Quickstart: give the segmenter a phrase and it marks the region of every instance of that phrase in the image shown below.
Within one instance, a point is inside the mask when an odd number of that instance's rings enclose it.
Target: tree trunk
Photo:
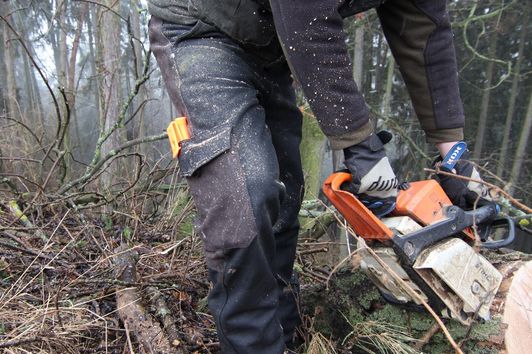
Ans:
[[[100,109],[100,139],[104,139],[106,134],[111,133],[105,140],[101,146],[101,150],[94,153],[99,156],[105,156],[120,145],[121,141],[121,137],[119,133],[120,121],[120,110],[121,106],[120,97],[120,90],[121,86],[120,75],[120,26],[119,17],[113,12],[118,12],[120,8],[120,2],[115,0],[104,0],[99,8],[97,12],[98,24],[98,71],[100,78],[100,91],[99,95]],[[121,168],[115,160],[107,169],[101,178],[101,184],[104,189],[109,189],[113,183],[113,179],[119,177]]]
[[[58,18],[58,25],[59,25],[56,29],[58,33],[58,37],[57,48],[58,52],[56,56],[56,66],[58,81],[59,86],[65,88],[67,85],[67,41],[66,15],[67,9],[67,5],[66,0],[58,0],[56,11],[56,15]]]
[[[89,19],[87,23],[87,27],[89,47],[89,59],[91,75],[89,80],[90,84],[90,90],[93,94],[94,100],[94,104],[97,111],[99,111],[99,94],[100,90],[99,85],[99,80],[93,79],[97,74],[96,62],[95,45],[95,38],[93,29],[93,25],[96,23],[95,18],[96,16],[92,7],[89,10]]]
[[[143,71],[144,59],[141,38],[141,28],[139,12],[141,6],[138,0],[135,0],[131,6],[131,20],[133,38],[132,39],[135,62],[135,80],[138,80],[141,76]],[[148,97],[147,88],[143,85],[142,85],[137,96],[137,102],[135,110],[141,108],[135,121],[136,132],[136,137],[141,137],[146,136],[145,121],[145,109],[140,107],[144,104]],[[136,146],[140,153],[145,153],[144,149],[147,147],[143,144]]]
[[[357,23],[355,33],[355,40],[353,60],[353,76],[356,83],[361,93],[362,92],[363,86],[364,47],[364,37],[365,31],[363,23]]]
[[[67,81],[66,94],[68,106],[69,106],[71,119],[74,123],[76,135],[77,145],[80,145],[80,135],[78,118],[76,114],[76,94],[77,89],[76,72],[76,66],[82,30],[88,10],[88,3],[82,3],[79,15],[77,19],[77,25],[72,45],[68,63]]]
[[[17,27],[22,38],[29,53],[23,52],[22,56],[24,65],[24,72],[26,96],[28,100],[26,107],[29,111],[30,122],[31,121],[33,125],[35,121],[39,121],[41,124],[41,131],[36,131],[36,135],[45,130],[45,123],[41,100],[40,98],[39,89],[32,62],[31,64],[28,56],[37,57],[32,43],[27,33],[28,32],[21,13],[19,11],[17,18]]]
[[[519,40],[518,56],[516,62],[513,72],[513,77],[510,92],[510,97],[507,110],[504,129],[500,155],[497,170],[497,175],[502,178],[505,174],[506,160],[510,141],[509,141],[515,108],[516,101],[518,96],[518,88],[520,80],[522,79],[520,75],[522,62],[525,56],[524,49],[527,36],[527,31],[529,23],[529,6],[525,6],[525,12],[524,19],[522,23],[522,28]]]
[[[528,147],[528,142],[532,126],[532,91],[529,97],[529,101],[524,122],[521,131],[511,172],[510,177],[510,194],[512,194],[516,183],[519,184],[519,175],[523,164],[526,151]]]
[[[6,70],[6,92],[7,96],[6,98],[7,114],[15,119],[19,119],[19,113],[17,95],[17,88],[15,80],[16,65],[15,64],[15,51],[14,42],[15,44],[14,36],[7,23],[3,23],[4,47],[3,59],[4,59]],[[0,13],[2,13],[6,21],[13,25],[10,2],[0,1]]]
[[[486,68],[486,81],[484,86],[485,88],[482,95],[481,108],[479,117],[473,154],[473,158],[476,160],[480,159],[484,142],[488,117],[491,90],[494,68],[494,61],[489,61]],[[498,37],[496,32],[494,32],[490,37],[490,43],[488,51],[488,58],[494,58],[496,54]]]
[[[388,58],[387,73],[385,89],[384,95],[381,107],[381,113],[385,118],[389,118],[391,114],[392,88],[393,90],[393,79],[395,64],[393,57],[388,49]]]
[[[372,57],[375,58],[375,62],[371,61],[371,65],[373,65],[374,73],[374,79],[370,81],[369,92],[373,93],[372,95],[373,99],[372,103],[377,105],[380,101],[381,97],[382,90],[383,91],[381,83],[384,69],[386,65],[386,57],[388,50],[387,45],[384,40],[384,36],[381,32],[377,32],[377,45],[374,49]]]
[[[6,79],[6,68],[4,59],[4,55],[0,55],[0,108],[0,112],[4,112],[6,110],[7,98],[7,89],[5,85]],[[5,33],[4,28],[4,23],[0,24],[0,28],[2,28],[2,31],[0,31],[0,53],[5,53],[4,34]],[[3,6],[1,1],[0,4],[0,10],[3,14]]]

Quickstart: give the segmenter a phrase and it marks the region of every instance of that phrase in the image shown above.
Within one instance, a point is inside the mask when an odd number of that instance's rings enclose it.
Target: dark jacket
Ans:
[[[293,75],[298,80],[321,127],[336,150],[359,143],[369,136],[373,129],[365,102],[353,79],[350,59],[346,44],[346,35],[343,29],[343,18],[374,6],[379,6],[377,10],[385,34],[411,96],[417,115],[429,141],[440,142],[462,140],[464,120],[463,110],[459,94],[457,69],[451,28],[445,0],[215,0],[149,0],[152,7],[157,3],[166,3],[169,10],[188,8],[188,15],[212,26],[241,44],[252,53],[270,62],[282,55],[280,39]],[[163,17],[151,10],[155,16]]]

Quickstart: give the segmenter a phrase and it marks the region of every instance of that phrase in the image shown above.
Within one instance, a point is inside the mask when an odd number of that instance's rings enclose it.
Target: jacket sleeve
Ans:
[[[337,8],[344,2],[340,0],[270,0],[275,26],[286,57],[295,78],[299,83],[322,130],[329,139],[334,149],[342,149],[361,142],[373,132],[373,126],[369,119],[369,112],[352,76],[352,67],[346,44],[346,35],[343,29],[343,22]]]
[[[459,91],[457,65],[451,26],[446,7],[446,0],[402,0],[400,1],[387,1],[377,9],[383,30],[407,87],[417,116],[429,142],[442,142],[463,140],[464,115]]]

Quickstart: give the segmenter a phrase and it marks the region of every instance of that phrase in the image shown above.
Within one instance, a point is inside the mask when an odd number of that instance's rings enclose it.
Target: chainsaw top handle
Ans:
[[[498,211],[496,205],[492,203],[470,211],[465,211],[456,206],[452,206],[446,207],[444,211],[446,218],[443,220],[434,224],[426,226],[418,231],[409,234],[404,236],[397,236],[393,238],[394,248],[407,264],[412,265],[423,250],[432,245],[452,235],[456,234],[469,227],[485,223],[493,219],[497,215]]]

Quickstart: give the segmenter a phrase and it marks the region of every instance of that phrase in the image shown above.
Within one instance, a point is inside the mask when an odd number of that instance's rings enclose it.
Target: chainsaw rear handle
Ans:
[[[485,236],[482,243],[482,247],[489,249],[496,249],[504,247],[510,245],[514,241],[515,237],[515,224],[514,220],[507,216],[502,218],[496,219],[490,224],[486,227]],[[506,226],[508,231],[505,236],[501,239],[493,241],[484,241],[488,236],[490,232],[493,228],[497,228],[502,226]]]
[[[493,204],[489,204],[470,211],[465,211],[456,206],[450,206],[445,209],[445,213],[446,219],[437,223],[426,226],[420,230],[404,236],[395,235],[392,240],[395,250],[408,265],[413,265],[421,252],[428,247],[451,236],[459,233],[471,226],[484,223],[494,218],[498,212],[497,207]]]

